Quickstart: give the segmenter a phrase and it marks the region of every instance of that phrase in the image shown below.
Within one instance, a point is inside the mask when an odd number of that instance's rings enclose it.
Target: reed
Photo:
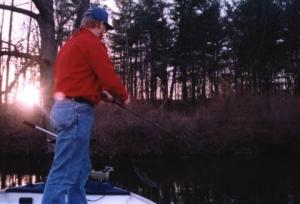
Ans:
[[[167,104],[163,107],[151,104],[133,103],[128,106],[129,109],[156,123],[164,129],[161,129],[136,117],[124,110],[111,104],[101,104],[96,109],[95,121],[93,135],[95,141],[91,147],[92,155],[97,156],[154,156],[169,155],[173,156],[182,155],[196,155],[221,157],[226,156],[242,156],[250,157],[267,154],[276,155],[300,155],[300,99],[296,97],[266,96],[247,96],[239,98],[215,99],[196,104],[186,104],[175,102]],[[24,119],[40,124],[41,113],[26,111],[19,107],[11,105],[12,106],[0,107],[2,115],[0,119],[0,155],[28,155],[45,154],[47,150],[47,144],[44,135],[21,124]]]

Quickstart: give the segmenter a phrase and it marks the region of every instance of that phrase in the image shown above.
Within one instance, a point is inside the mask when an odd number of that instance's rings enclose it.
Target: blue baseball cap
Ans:
[[[88,10],[84,13],[84,17],[90,17],[96,20],[103,22],[107,30],[113,29],[113,28],[108,22],[108,15],[107,11],[103,8],[101,8],[93,5],[91,6],[90,6]]]

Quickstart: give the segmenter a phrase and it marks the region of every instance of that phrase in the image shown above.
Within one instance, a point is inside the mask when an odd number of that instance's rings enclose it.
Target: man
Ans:
[[[56,59],[54,95],[55,101],[50,114],[51,121],[57,133],[57,138],[55,156],[46,183],[42,204],[65,204],[65,193],[67,193],[68,204],[86,204],[85,189],[85,185],[91,169],[89,154],[89,144],[93,119],[93,106],[97,104],[101,98],[100,94],[104,91],[123,104],[128,104],[128,95],[118,75],[114,72],[113,67],[108,57],[106,46],[100,41],[107,30],[112,28],[108,23],[108,14],[104,9],[92,6],[86,11],[82,20],[80,29],[71,37],[61,49]],[[105,98],[104,100],[109,100],[112,98]]]

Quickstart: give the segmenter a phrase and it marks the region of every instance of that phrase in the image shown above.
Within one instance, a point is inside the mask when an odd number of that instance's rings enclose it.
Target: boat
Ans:
[[[139,195],[123,189],[117,187],[108,182],[109,178],[109,174],[113,171],[113,168],[109,166],[105,166],[105,169],[101,171],[92,170],[88,181],[86,185],[86,194],[87,200],[89,204],[156,204],[156,203],[146,198]],[[37,183],[35,184],[29,184],[21,186],[15,187],[9,187],[0,191],[0,204],[41,204],[45,183]],[[32,128],[37,129],[47,134],[52,136],[52,138],[48,138],[48,142],[55,143],[57,135],[36,125],[27,121],[22,122],[28,126]]]
[[[86,186],[86,190],[87,200],[89,204],[154,204],[156,203],[146,198],[139,195],[123,189],[117,187],[113,185],[109,182],[105,182],[89,180]],[[46,183],[38,183],[34,184],[28,184],[23,186],[15,187],[11,187],[1,190],[0,191],[0,204],[41,204],[41,201],[45,184]]]

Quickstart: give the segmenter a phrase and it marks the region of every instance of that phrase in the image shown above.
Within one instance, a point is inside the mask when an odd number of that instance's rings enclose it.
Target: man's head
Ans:
[[[80,28],[87,28],[92,29],[94,33],[100,37],[108,30],[113,29],[113,28],[108,22],[108,15],[107,11],[103,8],[100,8],[95,6],[91,6],[84,14],[83,18],[81,22]]]

